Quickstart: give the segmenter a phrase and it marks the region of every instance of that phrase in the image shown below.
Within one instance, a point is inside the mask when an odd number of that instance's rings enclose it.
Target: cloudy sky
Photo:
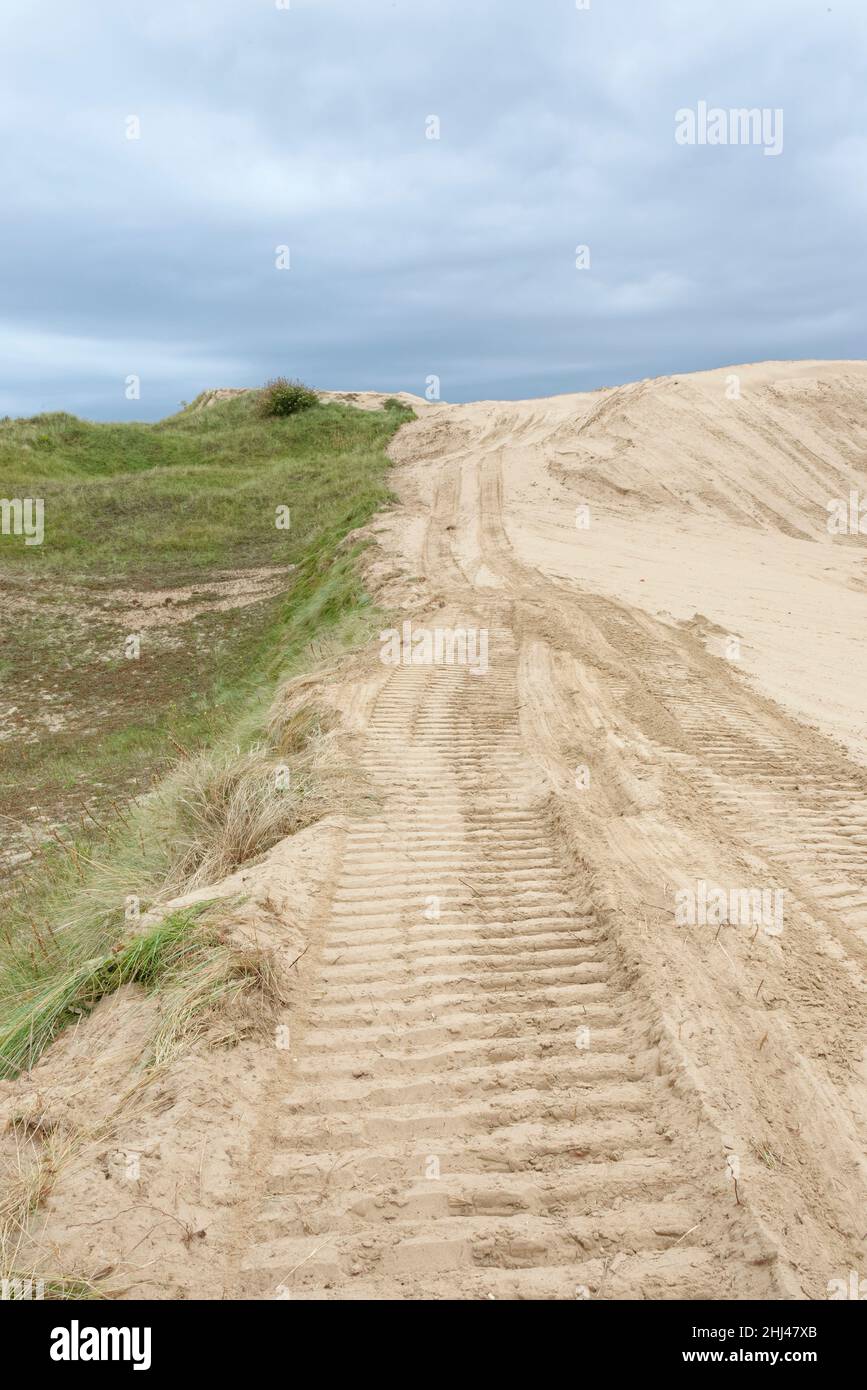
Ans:
[[[258,384],[275,373],[297,376],[319,387],[423,391],[434,375],[446,400],[538,395],[765,358],[863,357],[867,186],[867,3],[854,0],[591,0],[587,10],[570,0],[290,0],[85,0],[3,0],[0,22],[4,76],[0,93],[3,256],[0,307],[0,412],[16,415],[57,408],[102,419],[159,418],[205,387]],[[678,144],[675,112],[708,107],[783,110],[783,152],[767,156],[761,144]],[[140,400],[126,399],[128,377],[140,377]],[[589,267],[576,268],[577,246],[589,246]]]

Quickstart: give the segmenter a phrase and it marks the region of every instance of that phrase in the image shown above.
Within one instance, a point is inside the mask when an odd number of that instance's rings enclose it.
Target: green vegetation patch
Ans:
[[[270,758],[266,716],[280,681],[307,668],[324,643],[339,652],[369,639],[379,620],[358,576],[358,546],[343,542],[388,499],[386,443],[411,413],[400,406],[369,412],[338,404],[318,404],[288,417],[262,417],[252,393],[183,412],[155,425],[95,425],[61,414],[0,423],[0,496],[43,496],[46,504],[44,545],[25,548],[20,537],[0,536],[0,575],[15,601],[0,616],[0,655],[4,700],[23,711],[21,736],[0,743],[0,839],[22,826],[21,842],[34,857],[16,869],[0,902],[0,1048],[8,1072],[31,1065],[64,1022],[127,978],[149,985],[148,946],[129,942],[124,900],[134,894],[145,904],[176,883],[181,850],[190,864],[207,865],[209,853],[232,857],[236,845],[261,846],[321,815],[314,777],[300,777],[306,804],[286,806],[279,818],[260,814],[258,769],[237,783],[232,824],[198,812],[190,836],[191,788],[211,785],[197,761],[206,756],[235,789],[226,761]],[[211,583],[219,602],[207,611],[170,627],[164,645],[144,625],[140,660],[125,660],[114,612],[119,591],[147,594],[187,584],[206,596]],[[268,596],[242,607],[220,606],[227,571],[243,576],[273,564],[287,567]],[[54,717],[54,728],[31,722],[45,711]],[[303,746],[285,759],[305,758]]]

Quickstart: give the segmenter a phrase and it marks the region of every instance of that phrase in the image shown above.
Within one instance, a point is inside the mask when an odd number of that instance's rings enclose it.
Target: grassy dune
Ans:
[[[263,418],[256,412],[254,392],[198,409],[193,406],[157,424],[95,424],[61,413],[0,422],[0,497],[40,496],[45,499],[46,539],[42,546],[25,547],[20,538],[0,535],[0,565],[6,575],[74,574],[78,576],[175,580],[209,567],[297,563],[324,532],[345,519],[351,525],[367,516],[383,498],[384,445],[405,414],[401,410],[363,411],[331,403],[285,418]],[[292,506],[292,525],[288,531],[275,528],[275,507]]]
[[[34,855],[8,875],[0,911],[0,1075],[30,1064],[69,1015],[66,1000],[94,1002],[102,984],[122,978],[109,955],[126,949],[125,898],[134,893],[145,905],[169,887],[178,890],[214,865],[227,872],[253,848],[260,850],[323,813],[314,773],[315,720],[307,721],[290,758],[265,725],[268,707],[279,680],[305,667],[311,642],[326,639],[340,648],[366,636],[375,618],[356,572],[357,549],[340,543],[387,499],[385,445],[409,413],[397,407],[370,412],[330,403],[286,419],[263,419],[252,394],[184,412],[156,425],[101,425],[58,414],[0,423],[0,496],[45,498],[45,542],[25,548],[21,537],[0,536],[0,673],[3,701],[31,713],[61,690],[69,717],[52,731],[22,720],[19,735],[0,741],[0,842],[15,830]],[[231,576],[255,573],[274,566],[269,594],[244,607],[217,606],[156,630],[144,626],[139,660],[124,659],[117,594],[137,595],[147,615],[149,595],[167,590],[207,597]],[[266,806],[276,757],[298,764],[291,797]],[[172,979],[182,970],[176,936],[169,933]],[[288,531],[274,525],[278,506],[292,509]],[[193,964],[203,949],[198,932],[189,933]]]

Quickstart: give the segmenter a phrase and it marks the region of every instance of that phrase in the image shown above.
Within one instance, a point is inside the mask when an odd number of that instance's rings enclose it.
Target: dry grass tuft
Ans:
[[[5,1173],[0,1202],[0,1280],[9,1285],[37,1277],[30,1274],[22,1274],[20,1266],[20,1251],[27,1238],[29,1220],[50,1192],[61,1164],[73,1151],[74,1139],[67,1133],[52,1129],[41,1143],[35,1140],[32,1127],[27,1124],[26,1117],[19,1117],[6,1128],[15,1149],[10,1171]]]
[[[198,754],[180,768],[176,788],[173,861],[166,875],[165,890],[183,892],[222,880],[243,865],[259,857],[284,838],[315,822],[331,809],[331,802],[310,758],[302,769],[293,768],[260,744],[245,752],[211,752]]]
[[[243,1038],[270,1030],[279,1008],[285,1004],[282,978],[274,953],[268,949],[227,939],[209,940],[199,951],[190,951],[178,969],[164,979],[160,993],[160,1021],[152,1046],[152,1063],[160,1067],[199,1040],[204,1040],[211,1046],[232,1046]]]

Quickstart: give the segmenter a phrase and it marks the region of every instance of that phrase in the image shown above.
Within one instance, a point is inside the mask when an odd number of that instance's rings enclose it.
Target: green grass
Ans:
[[[168,915],[154,925],[94,957],[45,976],[24,993],[6,1010],[0,1030],[0,1076],[13,1076],[29,1068],[64,1027],[90,1013],[99,1001],[127,984],[137,984],[146,991],[161,991],[160,1021],[144,1061],[159,1063],[171,1057],[179,1042],[201,1034],[217,1012],[254,993],[258,1020],[264,1018],[263,1003],[279,996],[279,987],[268,956],[250,947],[242,948],[223,939],[217,926],[200,920],[211,904],[202,904]]]
[[[387,498],[385,444],[410,413],[399,408],[370,412],[330,403],[284,419],[262,419],[253,393],[200,409],[189,408],[159,424],[94,424],[61,414],[0,423],[0,497],[44,496],[46,536],[43,545],[26,547],[21,537],[1,534],[0,603],[0,663],[4,695],[22,711],[35,711],[60,691],[80,717],[52,736],[0,742],[0,798],[19,819],[34,802],[57,807],[61,824],[78,814],[70,789],[112,786],[140,791],[160,772],[173,739],[185,746],[208,742],[280,663],[292,606],[278,597],[227,613],[205,614],[173,629],[177,639],[169,646],[146,638],[141,662],[124,660],[121,633],[109,626],[113,593],[206,584],[228,572],[263,566],[298,566],[297,586],[304,597],[308,633],[338,610],[362,601],[345,556],[326,583],[322,576],[345,532],[363,524]],[[16,595],[39,606],[19,622]],[[290,508],[290,529],[277,529],[277,507]]]
[[[25,548],[22,537],[0,535],[0,565],[20,574],[69,571],[100,578],[121,572],[168,575],[216,565],[297,563],[322,533],[344,519],[365,518],[385,499],[385,444],[408,413],[397,410],[361,411],[333,402],[284,418],[266,418],[257,413],[255,392],[196,410],[191,407],[158,424],[99,424],[60,413],[0,422],[0,497],[42,497],[45,502],[45,542]],[[291,507],[291,529],[276,529],[276,507]]]
[[[386,443],[411,413],[396,407],[374,413],[328,404],[282,420],[261,419],[252,396],[236,398],[153,425],[95,425],[58,415],[0,423],[0,496],[40,495],[46,498],[46,544],[25,549],[19,538],[0,537],[0,576],[44,578],[67,606],[76,590],[58,579],[71,573],[85,585],[167,585],[190,573],[275,562],[295,565],[283,596],[211,622],[204,641],[166,657],[151,686],[112,684],[130,678],[129,668],[93,667],[62,611],[67,637],[61,679],[81,678],[84,700],[96,681],[106,680],[118,718],[101,718],[94,737],[62,734],[35,745],[0,749],[0,787],[42,807],[97,787],[96,820],[63,821],[59,842],[50,841],[0,904],[0,1046],[8,1071],[31,1064],[72,1011],[127,977],[148,984],[147,962],[124,954],[129,933],[123,910],[127,894],[142,898],[142,910],[174,881],[189,785],[204,784],[195,759],[237,754],[243,760],[255,744],[267,748],[267,716],[278,682],[307,668],[323,645],[338,652],[367,640],[380,621],[358,577],[358,547],[340,543],[388,499]],[[13,690],[35,636],[31,623],[29,648],[23,634],[0,651]],[[56,659],[56,616],[49,603],[39,669]],[[292,530],[275,531],[274,507],[291,506]]]
[[[153,987],[164,974],[177,967],[179,954],[187,949],[191,926],[200,910],[171,914],[150,930],[134,937],[119,949],[106,952],[61,971],[54,972],[39,980],[6,1009],[0,1031],[0,1075],[14,1075],[30,1065],[68,1022],[90,1012],[99,1000],[127,983],[135,982],[147,988]]]

